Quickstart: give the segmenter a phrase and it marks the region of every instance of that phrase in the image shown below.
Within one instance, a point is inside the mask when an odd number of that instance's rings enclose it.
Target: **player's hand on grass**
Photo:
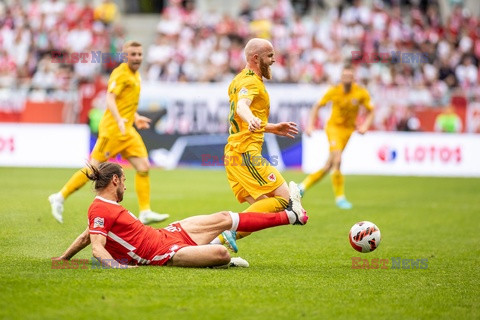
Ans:
[[[62,256],[59,257],[55,257],[51,258],[51,260],[58,261],[66,261],[70,260]]]
[[[280,136],[286,136],[284,137],[294,138],[294,135],[298,134],[299,130],[298,132],[297,124],[293,122],[280,122],[275,125],[272,132],[273,133]]]
[[[138,115],[135,118],[135,126],[140,130],[145,129],[149,129],[150,127],[151,119],[148,118],[144,116]]]
[[[253,132],[261,128],[261,120],[257,117],[252,117],[248,122],[248,127],[249,131]]]

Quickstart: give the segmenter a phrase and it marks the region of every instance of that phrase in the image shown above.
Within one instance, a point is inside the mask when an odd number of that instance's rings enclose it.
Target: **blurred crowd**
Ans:
[[[271,39],[276,51],[276,63],[273,68],[273,81],[292,83],[334,83],[339,80],[340,71],[344,62],[352,58],[352,51],[370,58],[374,54],[413,53],[426,58],[413,61],[396,61],[392,59],[383,63],[359,63],[358,77],[362,82],[379,84],[387,86],[427,86],[440,93],[452,87],[470,88],[477,85],[479,77],[478,62],[480,55],[480,18],[472,15],[460,5],[453,6],[447,20],[442,22],[438,2],[429,0],[426,6],[405,6],[386,4],[381,1],[373,1],[373,6],[365,6],[361,0],[348,1],[334,8],[316,10],[314,14],[300,15],[294,10],[290,0],[264,1],[256,8],[252,8],[249,1],[244,1],[239,15],[235,17],[214,12],[202,13],[195,9],[193,1],[170,0],[169,5],[162,13],[157,29],[157,38],[147,51],[148,78],[170,81],[221,81],[230,78],[244,66],[242,47],[248,38],[255,36]]]
[[[0,1],[0,88],[26,88],[30,90],[33,96],[57,91],[64,92],[74,88],[77,83],[93,81],[96,75],[114,68],[115,64],[83,63],[54,63],[53,56],[66,56],[72,52],[84,52],[88,53],[92,51],[113,52],[120,50],[123,39],[123,31],[121,27],[113,24],[118,14],[118,8],[112,0],[105,0],[94,8],[91,1],[84,1],[70,0],[66,1],[52,0],[41,1],[37,0],[24,1],[20,0],[13,0],[5,2]],[[87,60],[91,62],[90,56]]]
[[[384,118],[394,113],[408,113],[408,107],[417,104],[440,106],[449,104],[453,87],[475,98],[479,98],[480,17],[472,14],[458,2],[450,1],[451,7],[446,14],[441,12],[437,0],[421,1],[375,0],[368,6],[361,0],[345,0],[335,7],[328,7],[321,1],[309,1],[315,4],[308,10],[299,10],[295,0],[263,0],[252,6],[253,1],[243,0],[238,15],[221,14],[219,10],[200,11],[193,0],[165,0],[165,7],[159,15],[159,20],[152,43],[145,45],[144,79],[155,81],[184,82],[215,82],[228,81],[244,67],[243,45],[253,36],[271,39],[276,52],[276,63],[272,66],[273,82],[291,83],[331,84],[338,81],[344,63],[353,59],[357,67],[357,78],[368,87],[376,101],[396,100],[399,96],[404,103],[385,111]],[[0,2],[0,88],[27,88],[32,95],[73,89],[81,82],[92,82],[100,74],[108,75],[117,64],[113,63],[52,63],[52,52],[60,53],[100,51],[114,53],[120,51],[125,38],[125,32],[117,6],[113,0],[100,0],[94,4],[91,0],[11,0]],[[391,57],[406,54],[420,59],[392,59]],[[372,56],[389,55],[385,61],[371,61]]]
[[[230,81],[245,65],[242,48],[248,39],[255,36],[270,39],[276,51],[276,62],[272,67],[272,82],[289,83],[331,84],[338,83],[343,65],[349,61],[357,65],[357,79],[368,88],[378,109],[375,125],[376,129],[411,131],[421,130],[421,124],[415,115],[415,107],[420,106],[442,107],[451,104],[452,95],[459,94],[469,99],[479,100],[480,17],[473,15],[458,2],[450,1],[451,7],[443,21],[438,1],[406,1],[386,1],[374,0],[371,5],[365,5],[362,0],[343,1],[336,7],[329,8],[320,1],[319,6],[302,15],[296,10],[295,1],[285,0],[270,1],[264,0],[253,8],[250,1],[243,1],[240,13],[235,17],[213,11],[203,13],[197,10],[193,1],[170,0],[169,5],[162,13],[157,28],[156,40],[146,51],[147,78],[151,80],[172,81],[194,81],[209,82]],[[381,61],[372,61],[372,56],[388,56]]]

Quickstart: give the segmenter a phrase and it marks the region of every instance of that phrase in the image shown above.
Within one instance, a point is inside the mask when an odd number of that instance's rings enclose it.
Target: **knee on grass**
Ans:
[[[214,258],[214,262],[213,260],[214,265],[224,265],[230,263],[231,258],[229,253],[227,249],[223,246],[219,245],[215,245],[213,250],[212,255]]]

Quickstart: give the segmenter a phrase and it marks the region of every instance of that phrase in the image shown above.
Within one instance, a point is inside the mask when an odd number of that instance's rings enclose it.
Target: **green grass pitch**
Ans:
[[[75,170],[67,169],[0,168],[0,288],[0,319],[70,318],[74,319],[113,318],[200,319],[323,319],[329,318],[432,319],[479,319],[480,253],[480,179],[397,177],[346,176],[347,195],[355,207],[349,211],[340,211],[334,205],[330,179],[325,179],[306,194],[303,204],[311,216],[307,226],[286,226],[265,230],[239,241],[239,255],[250,262],[251,268],[219,270],[149,267],[127,270],[64,270],[52,269],[50,257],[59,255],[86,226],[86,211],[94,195],[90,184],[71,196],[65,203],[64,224],[60,225],[51,217],[47,196],[58,190]],[[151,173],[153,210],[171,213],[171,222],[192,215],[226,210],[243,210],[246,206],[237,203],[229,188],[223,171],[187,170],[162,171],[154,168]],[[377,224],[382,234],[382,242],[375,252],[364,254],[353,251],[348,242],[348,232],[353,223],[367,219]],[[352,257],[387,259],[398,257],[405,259],[428,259],[428,269],[390,269],[357,269],[352,269]],[[128,169],[124,206],[137,214],[137,204],[133,186],[134,171]],[[287,180],[301,180],[304,176],[301,172],[289,171],[283,174]],[[88,248],[76,257],[89,260],[92,251]]]

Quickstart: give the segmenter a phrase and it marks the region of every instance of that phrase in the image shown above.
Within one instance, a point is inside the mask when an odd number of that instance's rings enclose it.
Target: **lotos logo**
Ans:
[[[418,145],[414,147],[406,146],[405,149],[405,160],[410,163],[410,162],[423,163],[427,162],[434,163],[455,163],[457,164],[462,162],[462,147],[458,146],[454,147],[434,145]]]
[[[389,148],[391,147],[384,145],[386,146],[382,146],[378,151],[378,156],[381,161],[386,162],[391,162],[395,160],[397,156],[397,152],[395,149]]]

